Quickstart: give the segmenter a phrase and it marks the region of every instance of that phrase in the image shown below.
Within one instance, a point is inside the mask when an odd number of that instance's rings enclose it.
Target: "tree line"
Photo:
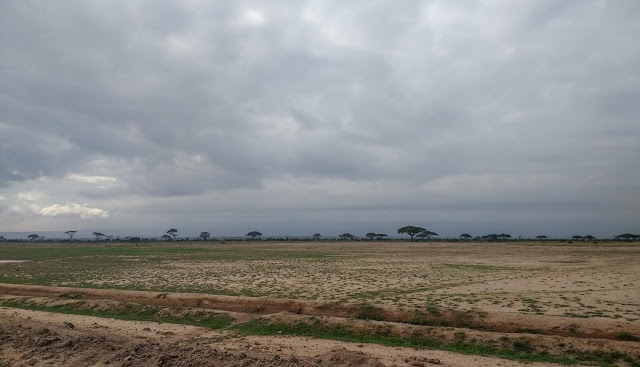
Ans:
[[[439,236],[436,232],[417,226],[403,226],[397,230],[397,234],[405,234],[409,236],[411,241],[418,239],[428,240],[435,236]],[[509,240],[514,238],[509,234],[498,234],[494,233],[475,237],[467,233],[462,233],[458,238],[465,240],[490,241]],[[613,237],[613,240],[624,241],[633,241],[640,240],[640,234],[624,233]],[[166,241],[177,241],[178,233],[178,229],[171,228],[159,238]],[[369,232],[363,236],[369,240],[382,240],[388,238],[387,234],[381,233]],[[96,241],[109,241],[113,240],[113,236],[98,232],[93,232]],[[575,235],[570,238],[577,241],[593,241],[597,239],[591,235]],[[263,235],[261,232],[254,230],[247,233],[245,237],[255,240],[261,240]],[[337,236],[339,240],[351,241],[360,239],[351,233],[344,233]],[[45,237],[34,233],[26,236],[29,241],[44,241]],[[204,230],[197,238],[204,241],[208,240],[211,236],[210,232]],[[72,242],[77,232],[76,230],[71,230],[64,232]],[[137,242],[141,241],[141,237],[127,237],[123,240],[131,242]],[[323,236],[319,233],[314,233],[310,238],[316,241],[320,240]],[[550,239],[545,235],[539,235],[534,238],[537,240],[544,241]],[[0,235],[0,241],[7,241],[7,239]]]

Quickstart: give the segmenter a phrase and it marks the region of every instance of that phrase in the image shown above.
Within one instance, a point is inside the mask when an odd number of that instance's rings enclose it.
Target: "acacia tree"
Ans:
[[[376,233],[370,232],[365,235],[370,240],[374,240],[375,236],[376,238]]]
[[[339,235],[339,237],[342,240],[353,240],[357,237],[350,233],[346,233]]]
[[[37,234],[30,234],[26,237],[31,241],[34,241],[40,239],[41,237]]]
[[[636,235],[631,233],[624,233],[614,237],[615,240],[623,240],[628,241],[635,240],[640,238],[640,235]]]
[[[540,240],[544,240],[548,239],[548,237],[544,235],[538,235],[540,236],[536,236],[536,239]]]
[[[72,230],[65,232],[64,233],[69,236],[70,241],[72,241],[74,236],[77,232],[78,231]]]
[[[573,238],[571,239],[577,240],[581,240],[583,237],[579,235],[575,235],[571,237]]]
[[[203,240],[205,241],[210,237],[210,233],[208,232],[201,232],[199,237]]]
[[[253,239],[260,238],[262,235],[263,234],[258,231],[252,231],[246,234],[247,237],[251,237]]]
[[[430,239],[432,235],[433,236],[437,236],[438,234],[434,232],[427,230],[425,230],[416,235],[418,236],[416,237]]]
[[[462,234],[458,237],[462,238],[466,240],[472,238],[472,236],[471,235],[467,233],[464,233]]]
[[[498,237],[503,240],[507,240],[507,239],[511,238],[511,235],[507,234],[499,234]]]
[[[320,233],[316,233],[312,235],[313,240],[319,240],[321,238],[321,234]]]
[[[386,234],[382,233],[378,234],[375,234],[375,236],[377,240],[381,240],[384,237],[389,237]]]
[[[161,240],[162,239],[166,241],[172,240],[172,237],[169,235],[167,234],[165,234],[161,236]]]
[[[96,237],[96,241],[100,240],[102,237],[106,237],[106,235],[102,233],[98,232],[93,232],[92,234]]]
[[[170,228],[166,233],[173,237],[173,240],[176,241],[176,237],[177,237],[178,230],[174,228]]]
[[[407,234],[411,237],[411,241],[413,241],[416,234],[426,231],[426,229],[420,227],[414,226],[404,226],[406,227],[402,227],[397,230],[398,234],[402,234],[406,233]]]

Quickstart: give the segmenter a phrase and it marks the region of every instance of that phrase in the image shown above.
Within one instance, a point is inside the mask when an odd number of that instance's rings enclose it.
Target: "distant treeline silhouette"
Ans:
[[[244,236],[225,236],[213,237],[209,231],[202,231],[198,237],[179,238],[177,229],[171,228],[158,238],[152,237],[129,236],[121,238],[99,232],[92,232],[96,242],[108,242],[112,241],[123,242],[151,242],[160,240],[167,241],[242,241],[250,240],[257,241],[317,241],[321,240],[330,241],[357,241],[361,240],[380,241],[404,240],[407,238],[390,238],[387,234],[370,232],[361,237],[346,232],[335,236],[323,237],[319,232],[309,236],[278,236],[264,237],[261,232],[254,230],[249,232]],[[468,233],[463,233],[457,237],[437,239],[439,241],[455,242],[460,241],[573,241],[597,241],[593,235],[575,235],[570,238],[550,238],[545,235],[539,235],[533,238],[513,237],[507,233],[498,234],[494,233],[480,236],[473,236]],[[439,234],[419,226],[403,226],[396,231],[400,235],[405,234],[409,236],[411,241],[430,241]],[[0,236],[0,242],[72,242],[78,231],[74,230],[63,232],[69,239],[48,239],[36,233],[28,234],[25,239],[10,239]],[[635,241],[640,240],[640,234],[624,233],[610,238],[603,238],[603,240],[628,241]]]

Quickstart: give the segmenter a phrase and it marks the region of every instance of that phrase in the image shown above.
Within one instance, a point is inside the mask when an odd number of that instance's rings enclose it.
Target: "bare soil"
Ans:
[[[355,330],[388,330],[390,335],[401,336],[424,333],[450,343],[462,337],[480,345],[496,346],[517,340],[554,355],[578,351],[602,353],[619,352],[640,359],[640,342],[620,340],[622,335],[640,338],[640,245],[623,243],[420,243],[332,242],[328,243],[260,243],[197,245],[176,249],[160,243],[155,253],[129,251],[129,255],[95,255],[42,257],[29,262],[0,262],[0,302],[21,302],[46,307],[82,302],[83,307],[105,310],[121,310],[130,305],[152,305],[170,310],[180,308],[227,313],[238,323],[260,318],[284,324],[313,320],[329,325],[343,325]],[[244,336],[230,329],[214,330],[208,328],[153,322],[129,321],[0,307],[0,367],[11,366],[423,366],[439,364],[449,366],[553,366],[549,363],[527,363],[490,357],[290,336]],[[360,320],[365,309],[380,321]]]
[[[0,284],[0,300],[18,296],[37,297],[45,297],[38,301],[43,304],[49,304],[48,299],[55,298],[55,304],[59,304],[61,300],[108,300],[166,307],[175,307],[198,308],[231,312],[238,314],[264,315],[277,314],[282,312],[300,315],[356,318],[361,311],[362,304],[352,303],[342,303],[329,306],[322,302],[280,299],[264,297],[242,297],[224,296],[190,293],[162,293],[156,292],[54,287],[8,284]],[[523,330],[535,330],[535,334],[562,336],[590,339],[606,339],[615,340],[621,332],[640,335],[640,321],[599,317],[589,318],[574,318],[528,314],[469,311],[461,312],[454,309],[438,309],[437,314],[420,313],[422,318],[420,324],[469,328],[484,331],[507,333],[517,333]],[[416,313],[392,306],[378,307],[381,320],[399,323],[415,323]]]
[[[121,320],[27,310],[16,308],[0,308],[0,362],[12,366],[206,366],[210,365],[227,366],[423,366],[433,364],[456,366],[519,366],[523,363],[495,358],[463,355],[448,352],[396,348],[370,344],[350,343],[304,337],[270,336],[244,336],[230,329],[217,330],[201,327],[164,323]],[[446,327],[413,325],[401,322],[359,320],[349,317],[352,305],[343,305],[336,311],[305,301],[203,295],[199,294],[166,294],[137,291],[103,290],[0,284],[1,300],[21,301],[31,306],[51,306],[82,304],[85,309],[117,311],[131,309],[131,305],[162,305],[168,313],[185,307],[218,313],[225,312],[238,323],[258,318],[283,325],[312,320],[327,325],[340,325],[365,332],[385,328],[389,335],[402,336],[425,333],[441,341],[454,342],[461,335],[482,345],[498,345],[505,340],[524,340],[533,347],[557,355],[562,355],[563,349],[586,351],[615,351],[633,356],[638,353],[640,343],[615,340],[620,330],[640,332],[640,322],[602,318],[586,320],[533,315],[499,315],[483,314],[475,328]],[[382,309],[386,315],[393,315],[397,310]],[[449,319],[448,313],[441,316]]]
[[[90,244],[91,248],[106,251],[84,256],[67,256],[39,257],[27,262],[15,263],[0,263],[0,283],[15,283],[70,287],[143,290],[176,293],[193,293],[303,300],[332,304],[360,302],[411,309],[433,306],[450,309],[584,318],[601,317],[631,320],[640,320],[640,244],[619,242],[608,243],[508,242],[420,242],[370,241],[299,243],[255,243],[172,244],[155,243],[133,248],[130,244]]]
[[[333,366],[366,367],[393,366],[427,366],[432,365],[482,367],[495,366],[554,366],[547,363],[523,363],[496,358],[464,355],[443,351],[421,350],[296,337],[269,337],[255,336],[245,337],[225,331],[218,331],[200,327],[135,321],[121,321],[112,319],[5,308],[0,308],[0,365],[17,366],[223,366]]]

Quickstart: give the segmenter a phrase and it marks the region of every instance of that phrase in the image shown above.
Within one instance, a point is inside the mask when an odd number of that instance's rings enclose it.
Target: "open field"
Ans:
[[[171,341],[215,339],[214,345],[238,351],[247,339],[274,347],[263,351],[256,361],[285,344],[318,344],[319,340],[291,343],[293,335],[343,340],[344,345],[363,351],[362,343],[388,344],[389,353],[364,353],[384,365],[419,365],[418,359],[391,358],[393,347],[433,348],[461,353],[548,363],[580,363],[600,365],[640,365],[640,244],[636,243],[479,242],[358,242],[238,243],[190,243],[114,244],[97,243],[0,245],[0,305],[28,312],[66,313],[78,317],[113,317],[138,322],[185,324],[209,330]],[[452,365],[473,365],[470,361],[453,363],[463,356],[450,353],[441,363]],[[290,352],[303,360],[316,357],[301,350]],[[0,315],[0,325],[9,323],[8,318]],[[415,358],[426,358],[423,351],[416,351]],[[0,361],[16,358],[0,354]],[[500,360],[510,366],[520,362]],[[225,337],[211,337],[214,330]]]

